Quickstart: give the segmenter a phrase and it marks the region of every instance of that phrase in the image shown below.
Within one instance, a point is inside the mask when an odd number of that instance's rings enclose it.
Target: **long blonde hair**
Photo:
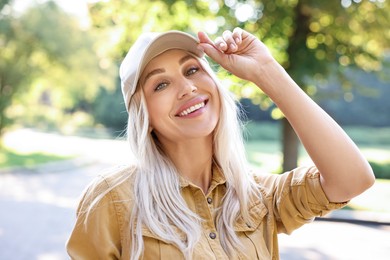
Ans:
[[[136,159],[134,185],[134,203],[130,221],[131,249],[131,259],[139,259],[142,255],[144,247],[141,226],[146,226],[150,231],[163,239],[172,243],[178,247],[187,259],[191,259],[195,246],[201,235],[201,219],[197,214],[190,210],[181,194],[179,174],[171,161],[158,146],[155,139],[149,129],[149,119],[143,90],[139,87],[129,103],[127,134],[130,147]],[[234,256],[236,250],[242,251],[242,247],[233,227],[234,223],[240,214],[245,220],[249,220],[248,205],[253,194],[260,196],[257,192],[256,185],[249,174],[241,130],[240,112],[234,99],[230,92],[222,86],[206,60],[197,58],[205,71],[212,77],[218,88],[221,106],[221,114],[214,133],[213,144],[214,160],[226,178],[226,193],[216,213],[216,228],[219,233],[222,247],[229,256]],[[110,189],[114,188],[121,183],[126,176],[122,176]],[[184,240],[178,233],[177,228],[186,236]]]

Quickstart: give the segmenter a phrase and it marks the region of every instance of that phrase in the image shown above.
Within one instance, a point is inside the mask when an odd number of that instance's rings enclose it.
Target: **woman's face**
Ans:
[[[201,66],[198,60],[184,51],[175,49],[166,51],[153,59],[145,68],[140,78],[140,82],[143,89],[149,114],[150,124],[154,132],[160,141],[176,142],[185,141],[189,139],[210,136],[215,128],[219,119],[220,109],[220,104],[219,95],[216,84],[205,70]]]

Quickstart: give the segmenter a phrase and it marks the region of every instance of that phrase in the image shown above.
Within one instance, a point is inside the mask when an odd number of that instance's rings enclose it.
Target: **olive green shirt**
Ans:
[[[261,197],[256,199],[250,207],[250,222],[244,223],[240,217],[234,225],[234,229],[245,249],[244,252],[238,252],[238,259],[279,259],[277,233],[290,233],[301,226],[314,220],[314,216],[322,216],[332,210],[343,207],[347,203],[333,203],[329,202],[320,184],[319,173],[315,167],[306,168],[302,167],[280,175],[274,174],[259,174],[254,177],[259,186]],[[85,225],[85,207],[89,205],[82,202],[89,201],[112,186],[112,181],[117,175],[132,174],[132,168],[122,168],[109,175],[101,177],[88,187],[91,198],[83,197],[78,210],[76,223],[67,244],[67,250],[72,259],[129,259],[131,254],[129,221],[132,207],[132,186],[133,178],[129,178],[124,182],[110,191],[99,203],[89,216]],[[219,206],[226,191],[226,181],[222,173],[215,166],[210,188],[206,196],[200,188],[183,179],[181,180],[182,194],[189,208],[204,220],[201,224],[202,230],[201,237],[194,250],[193,259],[229,259],[220,243],[218,231],[215,226],[214,211]],[[174,245],[156,236],[145,227],[142,228],[144,243],[143,259],[165,259],[174,260],[185,258],[180,250]]]

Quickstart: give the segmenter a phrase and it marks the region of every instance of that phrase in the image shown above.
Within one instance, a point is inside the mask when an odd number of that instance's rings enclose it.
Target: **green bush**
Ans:
[[[390,127],[375,127],[356,126],[352,127],[343,127],[351,138],[362,148],[372,150],[378,153],[379,156],[372,155],[369,162],[377,179],[390,179],[390,161],[382,159],[385,155],[381,152],[388,151],[390,143]],[[246,146],[250,162],[261,167],[265,162],[259,157],[265,157],[256,155],[257,153],[274,154],[280,152],[281,132],[281,126],[279,122],[247,122],[244,129],[244,137],[246,141]]]
[[[244,129],[243,133],[244,135],[244,139],[247,141],[260,141],[258,140],[265,141],[279,141],[281,138],[280,125],[281,124],[277,121],[272,123],[270,122],[248,122],[244,125]]]
[[[357,144],[364,145],[379,145],[381,146],[386,145],[390,145],[390,127],[375,127],[361,126],[357,127],[357,126],[352,127],[348,126],[350,127],[343,127],[343,128],[347,133]]]
[[[127,118],[127,114],[125,106],[123,100],[120,88],[118,86],[114,92],[101,88],[95,102],[94,102],[92,111],[95,121],[95,123],[100,124],[108,128],[117,133],[121,132],[126,128]]]
[[[379,179],[390,179],[390,163],[383,163],[373,162],[371,161],[369,162],[374,172],[376,178]]]

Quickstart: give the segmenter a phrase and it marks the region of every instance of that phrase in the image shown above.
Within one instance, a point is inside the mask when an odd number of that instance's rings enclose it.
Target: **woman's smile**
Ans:
[[[190,118],[190,117],[200,115],[204,109],[201,109],[205,107],[208,101],[207,97],[203,97],[205,96],[201,97],[197,97],[187,102],[182,106],[179,108],[179,112],[175,115],[179,117]]]

